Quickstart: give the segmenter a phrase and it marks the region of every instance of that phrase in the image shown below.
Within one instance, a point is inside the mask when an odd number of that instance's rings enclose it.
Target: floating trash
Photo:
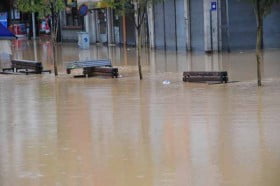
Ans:
[[[165,85],[169,85],[171,82],[168,80],[164,80],[163,83]]]

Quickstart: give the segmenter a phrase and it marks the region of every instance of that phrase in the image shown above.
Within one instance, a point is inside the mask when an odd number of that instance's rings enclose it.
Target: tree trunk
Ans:
[[[141,54],[142,42],[141,27],[141,25],[137,30],[137,59],[138,67],[139,77],[141,81],[143,78],[142,73],[141,58]]]
[[[257,67],[257,78],[258,86],[260,86],[262,85],[261,78],[261,64],[263,59],[262,58],[263,54],[262,56],[263,49],[262,51],[263,45],[263,17],[260,13],[260,11],[258,11],[256,12],[257,16],[257,33],[256,50]]]
[[[58,75],[57,64],[56,46],[57,39],[57,35],[59,20],[58,22],[59,18],[59,16],[58,18],[56,13],[55,15],[55,8],[53,3],[50,3],[51,15],[52,22],[51,25],[51,37],[53,52],[53,56],[54,72],[55,76],[57,76]]]
[[[127,40],[126,27],[126,17],[125,13],[123,13],[122,18],[122,22],[123,36],[123,46],[125,50],[126,46],[127,41],[125,40]]]
[[[52,42],[53,56],[54,71],[55,76],[59,75],[58,74],[57,65],[57,60],[56,45],[56,37],[53,36],[53,32],[52,35],[52,40],[51,38]]]

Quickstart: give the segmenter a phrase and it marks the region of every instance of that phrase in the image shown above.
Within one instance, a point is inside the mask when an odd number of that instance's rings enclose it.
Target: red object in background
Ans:
[[[10,29],[15,35],[19,37],[21,36],[25,36],[26,34],[26,28],[25,24],[15,24],[11,26]]]
[[[49,18],[46,18],[42,20],[40,24],[40,33],[49,34],[50,33]]]

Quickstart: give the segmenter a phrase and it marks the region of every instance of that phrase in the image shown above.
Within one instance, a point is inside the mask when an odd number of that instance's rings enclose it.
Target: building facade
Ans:
[[[163,2],[149,6],[148,11],[147,22],[144,29],[148,44],[152,48],[174,50],[187,50],[211,52],[211,51],[234,50],[254,49],[256,41],[256,20],[253,7],[249,2],[237,0],[165,0]],[[91,7],[88,15],[84,17],[83,24],[72,29],[65,27],[66,18],[64,17],[62,37],[64,41],[71,40],[77,40],[77,31],[85,30],[89,32],[91,43],[109,43],[120,44],[125,43],[131,45],[136,45],[136,31],[133,24],[134,15],[117,16],[112,9],[100,6]],[[280,5],[275,5],[269,15],[264,19],[264,48],[280,48],[280,25],[277,18],[280,16]]]

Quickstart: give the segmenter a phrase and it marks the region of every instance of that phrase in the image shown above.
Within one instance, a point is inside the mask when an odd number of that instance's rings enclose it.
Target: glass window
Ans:
[[[65,6],[66,4],[65,13],[66,14],[65,25],[67,27],[72,27],[70,26],[77,27],[81,27],[83,23],[83,18],[79,15],[78,10],[77,0],[65,0]]]

